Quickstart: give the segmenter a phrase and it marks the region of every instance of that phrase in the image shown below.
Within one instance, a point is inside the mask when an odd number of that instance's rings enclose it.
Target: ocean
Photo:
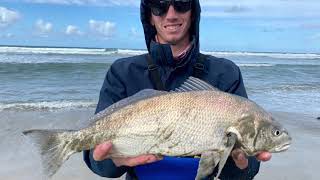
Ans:
[[[100,88],[103,82],[105,74],[113,61],[119,58],[142,54],[147,52],[143,50],[118,49],[62,48],[38,47],[11,47],[1,46],[0,51],[0,111],[7,110],[57,110],[83,108],[94,108],[97,103]],[[320,115],[320,54],[276,53],[225,52],[215,52],[203,51],[203,53],[230,59],[237,64],[241,68],[245,85],[247,89],[249,97],[268,110],[288,112],[295,112],[314,115]]]
[[[0,51],[0,153],[4,155],[0,157],[0,179],[15,180],[38,180],[45,179],[42,174],[39,154],[26,138],[22,136],[22,131],[29,129],[76,129],[83,126],[93,114],[97,103],[100,89],[107,71],[113,61],[119,58],[146,53],[146,50],[112,49],[66,48],[22,47],[9,47],[1,46]],[[320,160],[320,156],[315,156],[320,150],[320,121],[315,118],[320,116],[320,54],[276,53],[222,52],[214,52],[202,51],[206,54],[227,58],[235,62],[241,68],[245,84],[249,97],[269,111],[287,128],[293,139],[293,143],[287,152],[273,155],[272,161],[261,163],[260,173],[256,176],[257,180],[277,179],[282,180],[290,179],[295,180],[305,179],[316,180],[320,179],[317,169]],[[52,179],[57,180],[64,179],[85,180],[89,179],[96,180],[102,180],[107,178],[101,178],[90,171],[83,162],[81,153],[77,153],[69,159]]]

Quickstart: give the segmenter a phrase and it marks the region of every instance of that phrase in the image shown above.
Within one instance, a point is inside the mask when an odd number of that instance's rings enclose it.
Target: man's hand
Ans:
[[[248,160],[246,156],[242,150],[238,149],[234,149],[231,153],[231,155],[237,167],[241,169],[244,169],[248,167]],[[256,156],[257,160],[265,162],[270,160],[272,155],[268,152],[261,152]]]
[[[131,167],[144,164],[155,162],[160,160],[163,158],[152,155],[139,155],[141,156],[126,158],[111,158],[115,165],[119,167],[120,166],[129,166]],[[94,150],[93,155],[94,160],[99,161],[101,161],[107,159],[110,152],[112,148],[112,143],[110,142],[105,142],[107,143],[103,143],[96,146]]]

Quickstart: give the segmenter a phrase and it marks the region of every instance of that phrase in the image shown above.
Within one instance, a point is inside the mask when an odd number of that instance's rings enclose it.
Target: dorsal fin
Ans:
[[[167,94],[168,93],[170,92],[165,91],[160,91],[152,89],[144,89],[133,95],[129,97],[123,99],[111,105],[105,109],[101,111],[88,120],[89,124],[91,124],[99,120],[103,117],[107,116],[112,113],[128,105],[133,104],[139,101],[150,98]]]
[[[219,90],[208,83],[200,79],[190,76],[184,83],[174,90],[176,92],[180,92],[195,91],[210,90],[214,90],[212,91]]]

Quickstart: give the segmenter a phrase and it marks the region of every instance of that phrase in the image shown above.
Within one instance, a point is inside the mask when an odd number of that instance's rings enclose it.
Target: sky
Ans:
[[[47,46],[116,48],[146,49],[139,10],[140,0],[0,0],[0,45]],[[200,44],[201,50],[210,51],[239,51],[262,52],[286,52],[309,53],[320,53],[320,0],[315,0],[200,0],[202,9],[200,29]]]

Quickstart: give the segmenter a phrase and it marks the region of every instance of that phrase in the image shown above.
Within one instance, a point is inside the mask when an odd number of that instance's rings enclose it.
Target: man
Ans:
[[[132,95],[143,89],[152,88],[167,90],[171,90],[179,86],[186,79],[192,75],[197,76],[223,91],[247,97],[239,68],[231,61],[210,56],[203,57],[199,55],[199,37],[200,5],[198,0],[141,0],[141,19],[144,30],[146,43],[151,59],[146,54],[129,58],[119,59],[112,64],[107,74],[101,90],[99,102],[97,106],[96,113],[104,109],[114,103],[124,98]],[[127,179],[193,179],[197,171],[197,166],[200,158],[186,158],[164,157],[164,159],[151,155],[143,155],[132,158],[120,158],[106,159],[107,155],[112,149],[112,142],[107,142],[96,146],[93,150],[84,152],[84,159],[90,169],[97,174],[101,176],[113,178],[118,177],[128,171]],[[221,179],[252,179],[257,173],[259,169],[259,163],[255,157],[246,158],[244,154],[239,150],[235,148],[232,152],[220,176]],[[257,158],[263,161],[269,160],[271,157],[270,153],[262,152]]]

